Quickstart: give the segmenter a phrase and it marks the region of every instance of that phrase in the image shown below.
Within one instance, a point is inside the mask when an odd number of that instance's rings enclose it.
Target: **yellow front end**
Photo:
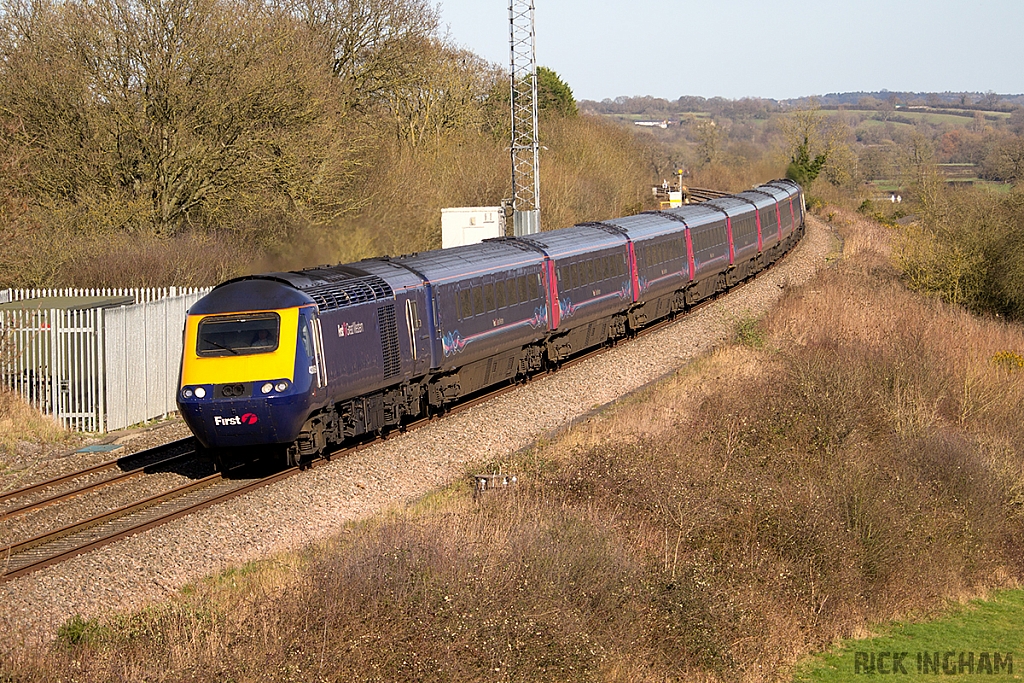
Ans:
[[[280,335],[277,348],[271,351],[244,355],[225,355],[213,357],[203,357],[198,354],[198,332],[200,323],[206,318],[216,318],[218,315],[188,315],[186,323],[180,388],[190,385],[214,385],[263,381],[271,379],[285,379],[294,383],[299,307],[269,311],[250,311],[240,312],[234,315],[274,313],[280,317]]]

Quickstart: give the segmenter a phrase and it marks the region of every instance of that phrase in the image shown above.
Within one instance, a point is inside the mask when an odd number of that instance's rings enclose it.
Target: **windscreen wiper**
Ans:
[[[210,339],[204,339],[204,342],[212,345],[229,352],[235,355],[240,355],[236,349],[224,346]]]

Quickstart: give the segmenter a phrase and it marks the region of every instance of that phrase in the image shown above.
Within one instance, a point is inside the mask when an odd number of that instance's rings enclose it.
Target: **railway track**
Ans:
[[[382,436],[335,449],[325,457],[297,467],[290,467],[260,476],[246,470],[252,463],[216,473],[156,494],[99,515],[0,548],[0,582],[19,577],[161,525],[299,474],[303,469],[321,466],[335,457],[359,450],[387,437]],[[135,466],[122,473],[98,482],[92,482],[31,502],[8,508],[0,519],[6,519],[65,501],[87,492],[178,463],[195,455],[195,441],[189,438],[0,495],[0,505],[28,497],[33,494],[106,471],[126,467],[126,459],[133,459]],[[473,407],[515,389],[516,384],[506,384],[464,401],[445,412],[454,414]],[[562,363],[560,367],[569,367],[607,352],[614,347],[606,345],[580,353]],[[756,278],[759,274],[692,308],[689,312],[701,309],[740,289]],[[677,317],[670,317],[647,326],[636,334],[638,338],[658,331],[674,323]],[[432,420],[426,417],[405,426],[402,431],[412,431],[428,424]]]
[[[92,491],[137,477],[162,467],[169,467],[195,454],[195,439],[188,437],[63,475],[7,492],[0,493],[0,521],[7,520]],[[69,489],[65,487],[81,479],[92,480]],[[113,476],[95,478],[110,471]],[[38,497],[49,490],[57,492]]]

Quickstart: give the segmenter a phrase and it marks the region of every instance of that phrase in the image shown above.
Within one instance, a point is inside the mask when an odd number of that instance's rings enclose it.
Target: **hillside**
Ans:
[[[734,342],[557,439],[501,464],[521,477],[517,489],[476,501],[464,484],[440,491],[417,504],[357,525],[330,545],[223,575],[141,613],[100,622],[83,622],[62,632],[68,647],[6,663],[16,680],[106,679],[286,680],[325,677],[341,680],[777,680],[803,654],[883,619],[931,613],[952,600],[1022,579],[1024,465],[1016,407],[1024,401],[1021,328],[984,319],[906,291],[889,263],[889,234],[875,223],[837,209],[828,215],[844,239],[842,257],[806,285],[788,288],[781,303],[760,322],[741,322]]]

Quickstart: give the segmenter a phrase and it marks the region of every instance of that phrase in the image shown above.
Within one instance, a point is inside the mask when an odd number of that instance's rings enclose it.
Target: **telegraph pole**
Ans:
[[[537,98],[537,75],[535,46],[534,0],[509,0],[511,72],[511,100],[512,134],[511,146],[513,227],[515,237],[540,232],[539,167],[538,111]]]

